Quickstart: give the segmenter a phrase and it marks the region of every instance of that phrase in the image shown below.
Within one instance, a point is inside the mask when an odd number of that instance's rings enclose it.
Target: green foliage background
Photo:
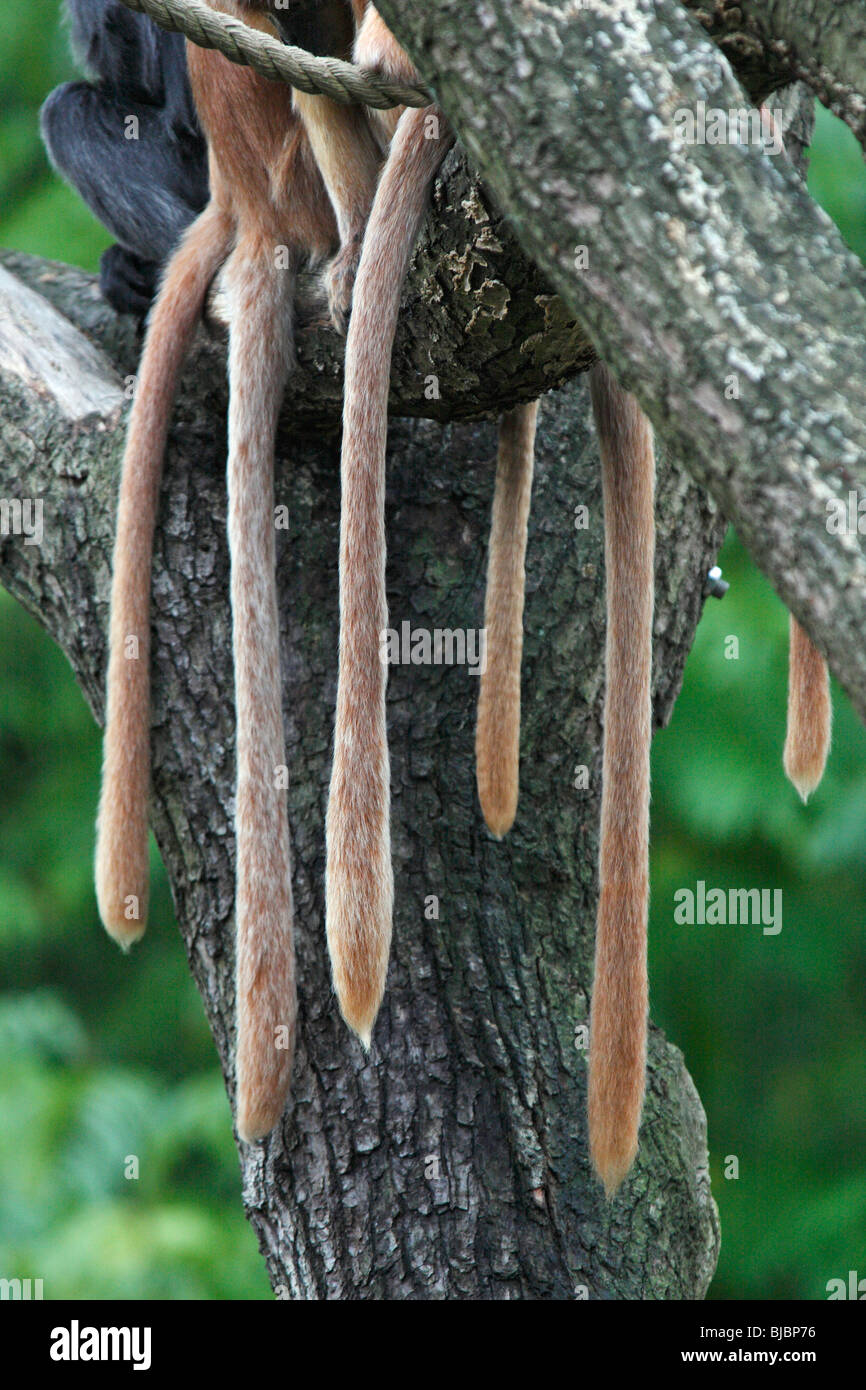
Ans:
[[[866,737],[837,688],[834,745],[826,779],[807,809],[801,806],[780,769],[785,715],[787,615],[731,534],[720,559],[732,588],[722,603],[708,602],[671,726],[654,743],[652,970],[653,1017],[683,1050],[707,1110],[714,1191],[721,1210],[723,1242],[714,1298],[824,1298],[827,1280],[866,1269]],[[167,885],[155,855],[153,926],[131,963],[122,959],[98,925],[91,887],[92,835],[99,760],[98,733],[63,658],[28,614],[0,591],[0,1276],[44,1278],[46,1297],[260,1298],[270,1293],[253,1237],[243,1219],[229,1111],[209,1037],[173,923]],[[94,268],[109,237],[47,167],[37,134],[37,108],[49,89],[72,74],[56,0],[5,3],[0,10],[0,244]],[[856,251],[866,259],[866,177],[853,136],[820,111],[809,185]],[[673,923],[673,893],[702,879],[710,886],[782,888],[784,925],[777,937],[746,927],[679,927]],[[737,660],[726,657],[731,635],[740,642]]]

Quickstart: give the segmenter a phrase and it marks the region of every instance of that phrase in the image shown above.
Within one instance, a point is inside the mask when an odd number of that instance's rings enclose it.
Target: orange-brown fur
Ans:
[[[821,781],[831,741],[832,710],[828,671],[826,663],[796,619],[791,614],[789,641],[789,676],[787,733],[783,756],[785,772],[805,802]]]
[[[538,402],[510,410],[500,424],[497,466],[489,546],[485,611],[487,663],[480,680],[476,735],[476,770],[479,799],[487,826],[498,839],[505,835],[514,822],[518,798],[525,555],[534,460],[534,447]]]
[[[646,937],[647,933],[652,631],[654,588],[654,453],[651,427],[633,397],[621,389],[603,364],[596,364],[589,380],[602,458],[607,606],[606,682],[598,912],[594,979],[591,1010],[588,1114],[591,1158],[609,1196],[617,1189],[634,1160],[644,1092],[647,1018]]]
[[[382,155],[382,151],[364,106],[338,104],[325,97],[312,95],[294,90],[294,105],[302,120],[332,204],[339,232],[340,249],[326,271],[326,286],[332,319],[341,330],[345,327],[367,219],[374,196]],[[367,0],[353,0],[352,5],[326,0],[318,7],[329,31],[330,45],[329,56],[351,58],[356,23],[361,24]]]
[[[335,987],[344,1016],[367,1046],[383,994],[392,930],[393,880],[390,857],[389,768],[385,714],[386,671],[379,659],[379,637],[387,622],[385,587],[384,478],[390,360],[403,281],[433,177],[452,140],[440,112],[368,112],[369,124],[381,147],[389,149],[364,240],[347,343],[342,482],[340,671],[332,780],[327,822],[326,920]],[[491,663],[503,686],[482,679],[478,759],[494,799],[481,801],[494,829],[506,830],[495,798],[516,798],[519,737],[519,671],[522,640],[523,567],[536,409],[535,404],[512,411],[503,424],[491,543],[491,588],[486,612],[496,634]],[[358,137],[339,113],[327,115],[328,102],[297,100],[342,230],[356,223],[344,189],[354,181],[353,197],[361,201],[368,184],[368,149],[362,142],[350,170],[344,166],[345,144]],[[409,81],[418,74],[373,7],[353,0],[354,17],[360,19],[354,57],[363,66]],[[508,741],[505,761],[494,745],[501,734]],[[338,120],[345,141],[341,147],[332,134]],[[352,255],[344,232],[342,257]],[[510,546],[522,537],[519,556]]]
[[[425,138],[438,115],[427,111],[407,111],[377,124],[397,127],[370,214],[359,264],[346,349],[340,562],[340,630],[339,673],[333,767],[327,817],[326,923],[335,989],[345,1019],[367,1047],[384,990],[391,938],[393,885],[390,850],[390,778],[385,711],[386,668],[380,660],[380,635],[386,627],[384,499],[388,393],[391,355],[404,277],[426,207],[429,187],[451,139],[442,129],[434,139]],[[355,50],[356,61],[393,77],[412,78],[415,69],[371,8],[361,24]]]
[[[273,525],[273,448],[279,404],[292,359],[292,313],[296,270],[305,256],[322,259],[337,247],[337,228],[312,152],[292,105],[291,91],[227,61],[221,55],[189,46],[189,65],[196,105],[210,144],[211,200],[167,270],[148,334],[124,460],[113,585],[105,764],[98,833],[97,882],[103,921],[125,943],[145,930],[144,908],[131,930],[122,909],[131,893],[147,904],[147,789],[149,773],[149,689],[148,666],[150,555],[165,436],[176,381],[209,285],[221,265],[228,297],[230,326],[229,372],[230,386],[228,483],[237,728],[237,896],[236,901],[238,1130],[247,1140],[266,1134],[282,1112],[291,1069],[296,1017],[289,844],[285,792],[277,789],[277,774],[284,761]],[[140,660],[125,662],[122,643],[130,632],[139,638]],[[285,268],[278,267],[277,248],[284,248]]]
[[[126,950],[145,931],[148,906],[148,802],[150,770],[150,597],[152,546],[162,470],[162,460],[177,377],[198,320],[209,284],[226,254],[232,231],[230,218],[217,202],[213,202],[187,233],[170,266],[149,327],[125,449],[116,524],[110,622],[106,728],[95,869],[98,905],[105,928]]]
[[[337,322],[345,315],[357,271],[346,356],[340,567],[340,666],[333,770],[327,820],[326,916],[335,987],[344,1016],[367,1046],[384,990],[391,933],[393,882],[390,857],[389,768],[385,714],[386,670],[379,660],[379,637],[386,625],[384,491],[389,369],[402,285],[430,185],[451,138],[439,112],[359,112],[296,94],[295,106],[302,116],[341,230],[341,251],[328,272],[329,301]],[[590,1155],[609,1196],[619,1187],[635,1157],[645,1085],[647,1006],[646,952],[654,534],[654,453],[651,427],[636,402],[600,363],[592,373],[591,390],[603,467],[608,620],[599,902],[591,1020],[589,1116]],[[479,795],[486,821],[495,835],[508,831],[517,807],[524,565],[537,403],[511,411],[502,421],[491,531],[485,621],[488,631],[488,666],[480,688],[476,749]],[[826,748],[820,662],[804,635],[792,630],[792,746],[813,771],[818,755],[804,737],[804,727],[814,717],[816,742]],[[417,75],[408,58],[367,0],[351,0],[357,31],[354,56],[360,64],[409,81]],[[389,155],[373,199],[377,150],[370,134]],[[425,141],[431,117],[443,124],[439,140]],[[373,201],[359,262],[360,232]]]
[[[389,768],[385,714],[386,671],[379,658],[379,636],[386,626],[384,492],[390,360],[402,285],[433,176],[451,140],[424,141],[430,110],[376,119],[387,136],[396,126],[364,238],[347,344],[342,479],[340,671],[333,770],[327,824],[326,916],[335,987],[344,1016],[367,1047],[383,993],[390,945],[393,890],[389,821]],[[651,431],[635,402],[599,366],[593,396],[605,463],[610,533],[619,543],[609,552],[611,611],[622,619],[610,622],[609,668],[602,875],[590,1112],[591,1152],[609,1191],[616,1187],[633,1159],[643,1094],[646,1023],[646,939],[653,527],[652,504],[654,469]],[[487,599],[488,667],[480,691],[476,747],[479,793],[488,826],[503,835],[513,822],[517,802],[524,563],[537,403],[507,413],[501,425],[489,558]],[[371,6],[359,30],[354,56],[361,64],[411,79],[416,74]],[[644,531],[634,546],[629,529],[634,521]],[[643,587],[631,591],[637,568]],[[642,650],[636,661],[630,647],[636,640]],[[302,107],[306,121],[314,117],[314,108]],[[325,170],[329,191],[337,183]]]
[[[826,663],[796,619],[791,614],[789,632],[789,675],[786,740],[783,753],[783,764],[786,774],[805,803],[822,779],[831,740],[832,711],[828,669]],[[783,135],[769,108],[762,106],[761,110],[765,123],[784,148]]]

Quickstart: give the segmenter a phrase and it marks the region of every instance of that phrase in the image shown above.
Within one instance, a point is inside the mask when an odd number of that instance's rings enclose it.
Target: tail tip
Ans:
[[[491,835],[498,841],[502,840],[512,828],[516,817],[517,803],[516,789],[512,788],[503,791],[479,786],[479,800],[485,824]]]
[[[810,797],[820,785],[824,773],[826,759],[822,757],[810,760],[801,759],[791,756],[786,749],[784,760],[784,769],[787,777],[798,793],[804,805],[808,803]]]
[[[285,1098],[282,1096],[279,1104],[268,1103],[267,1097],[258,1101],[253,1098],[245,1098],[241,1092],[238,1099],[236,1122],[237,1132],[242,1142],[249,1144],[259,1143],[266,1139],[276,1126],[281,1118],[285,1107]]]
[[[511,829],[514,822],[514,815],[508,816],[501,816],[484,812],[484,819],[488,830],[493,838],[497,841],[502,841]]]
[[[392,929],[393,887],[389,860],[387,870],[378,874],[370,885],[363,911],[359,912],[345,888],[345,875],[331,871],[326,877],[326,930],[332,970],[332,982],[340,1012],[346,1025],[358,1038],[366,1053],[370,1052],[373,1030],[385,991]]]
[[[624,1151],[610,1151],[602,1155],[592,1153],[593,1167],[603,1186],[607,1202],[615,1197],[632,1168],[636,1152],[636,1146],[630,1146]]]
[[[237,1120],[238,1136],[243,1143],[250,1144],[261,1143],[275,1126],[271,1123],[267,1123],[248,1117],[241,1118],[240,1113]]]
[[[148,863],[146,851],[131,865],[127,862],[132,856],[109,853],[106,838],[99,832],[95,860],[95,895],[100,918],[107,933],[125,953],[143,937],[147,927],[149,903],[149,884]],[[119,873],[115,864],[119,858],[125,868]]]
[[[336,992],[342,1018],[347,1026],[360,1042],[365,1052],[369,1055],[372,1045],[372,1033],[379,1010],[383,991],[377,988],[372,993],[366,992],[364,998],[359,998],[356,992],[336,988]]]
[[[360,1042],[365,1052],[369,1054],[372,1044],[372,1034],[381,1001],[381,992],[377,989],[371,994],[367,991],[364,998],[359,998],[356,992],[337,989],[337,999],[344,1022]]]
[[[146,930],[146,921],[131,921],[124,918],[119,920],[111,914],[101,914],[102,921],[108,935],[120,948],[125,955],[143,938]]]

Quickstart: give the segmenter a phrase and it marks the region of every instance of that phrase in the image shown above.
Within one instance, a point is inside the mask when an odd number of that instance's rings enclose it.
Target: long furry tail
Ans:
[[[648,992],[646,967],[652,636],[654,589],[654,458],[652,430],[634,398],[619,387],[606,367],[599,363],[592,371],[590,385],[602,459],[605,529],[607,609],[606,675],[599,899],[590,1034],[589,1083],[589,1134],[591,1159],[610,1197],[617,1190],[635,1158],[645,1085]]]
[[[236,721],[236,880],[237,1128],[242,1139],[252,1141],[266,1136],[282,1115],[291,1076],[295,1045],[296,1001],[290,850],[284,770],[285,764],[276,579],[273,477],[274,446],[280,406],[292,360],[292,312],[296,272],[273,267],[273,238],[242,240],[226,269],[230,324],[229,371],[230,389],[228,483]]]
[[[333,767],[327,815],[326,918],[334,985],[344,1018],[367,1048],[384,991],[392,927],[393,879],[390,851],[390,775],[385,716],[386,668],[380,656],[381,638],[387,626],[384,507],[387,410],[391,357],[403,283],[415,241],[426,211],[430,186],[451,138],[425,139],[430,109],[405,111],[399,122],[373,204],[358,270],[346,349],[345,404],[341,468],[340,609],[339,671]]]
[[[513,825],[519,793],[519,760],[525,559],[534,456],[538,401],[508,411],[501,420],[488,561],[485,607],[486,667],[480,679],[476,737],[476,772],[479,798],[486,825],[500,839]]]
[[[783,756],[785,772],[805,802],[822,780],[831,740],[832,708],[827,664],[796,619],[790,615],[787,733]]]
[[[140,938],[146,927],[148,900],[148,806],[150,767],[150,596],[153,540],[167,432],[178,376],[199,319],[207,290],[229,247],[231,228],[224,214],[211,204],[189,229],[171,262],[150,321],[125,448],[117,515],[112,581],[103,777],[97,828],[95,872],[99,912],[107,931],[125,950]]]

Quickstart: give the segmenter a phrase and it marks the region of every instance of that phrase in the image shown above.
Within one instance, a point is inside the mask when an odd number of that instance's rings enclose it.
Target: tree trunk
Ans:
[[[502,844],[486,833],[475,798],[473,737],[477,681],[464,666],[393,665],[388,690],[396,908],[393,955],[385,999],[369,1058],[341,1021],[330,986],[323,920],[324,816],[329,774],[337,656],[338,421],[305,436],[288,408],[278,448],[277,502],[290,510],[279,559],[300,1001],[299,1045],[291,1101],[281,1126],[266,1145],[240,1147],[246,1205],[279,1295],[295,1298],[694,1298],[703,1296],[715,1266],[719,1232],[708,1179],[704,1115],[680,1054],[653,1029],[640,1155],[634,1174],[609,1206],[587,1163],[584,1050],[595,914],[604,623],[603,532],[599,471],[585,390],[580,382],[544,399],[529,544],[523,695],[522,784],[516,827]],[[199,349],[186,374],[170,443],[153,579],[153,824],[168,870],[189,959],[210,1022],[229,1092],[233,1094],[233,715],[224,482],[224,366],[213,346]],[[125,415],[121,379],[136,363],[135,335],[101,303],[88,276],[21,257],[6,257],[6,265],[52,300],[69,321],[7,281],[6,303],[16,303],[19,350],[0,355],[0,497],[42,499],[44,532],[40,546],[11,533],[0,540],[0,576],[62,646],[97,717],[101,719],[114,502]],[[454,424],[399,420],[392,423],[388,496],[388,595],[392,627],[478,629],[481,623],[495,440],[491,422]],[[656,721],[668,719],[700,611],[704,577],[723,530],[712,503],[662,457],[659,467],[655,681]],[[576,789],[575,768],[589,768],[589,789]]]

